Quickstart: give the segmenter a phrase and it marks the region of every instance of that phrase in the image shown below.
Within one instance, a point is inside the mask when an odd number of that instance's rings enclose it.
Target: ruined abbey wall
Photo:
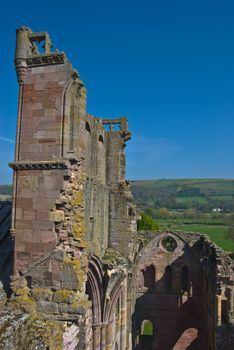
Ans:
[[[231,349],[233,345],[233,338],[224,338],[224,334],[233,333],[233,269],[231,259],[226,256],[223,251],[208,240],[206,236],[200,234],[176,232],[155,233],[155,234],[143,232],[139,255],[139,263],[137,264],[136,297],[135,311],[133,315],[134,333],[134,349],[140,350],[147,349],[181,350],[186,349],[219,349],[224,348]],[[146,324],[151,325],[152,333],[148,334]],[[222,342],[226,345],[221,346]]]
[[[129,343],[129,335],[130,326],[127,322],[128,313],[126,279],[129,273],[125,266],[117,266],[113,269],[111,262],[122,257],[126,267],[133,256],[136,231],[136,214],[128,184],[125,180],[125,142],[131,138],[126,117],[104,120],[89,115],[86,111],[86,91],[77,71],[74,70],[63,52],[51,52],[51,43],[48,34],[43,32],[33,33],[30,29],[24,27],[17,29],[16,56],[15,60],[17,76],[19,83],[19,104],[15,160],[11,165],[14,171],[14,189],[11,234],[14,241],[14,254],[13,273],[11,286],[13,293],[11,300],[14,305],[30,314],[35,313],[40,317],[66,325],[62,340],[64,345],[68,341],[74,327],[77,337],[73,348],[82,349],[98,349],[102,348],[111,349],[114,345],[125,348]],[[36,44],[44,42],[44,53],[39,52]]]
[[[16,159],[12,165],[16,175],[15,187],[16,209],[14,220],[15,240],[15,255],[14,274],[20,273],[27,268],[28,261],[33,262],[54,250],[61,242],[65,243],[69,235],[79,241],[82,247],[82,235],[86,232],[86,240],[90,251],[101,257],[104,253],[108,245],[118,249],[126,249],[126,255],[130,253],[129,244],[125,238],[124,232],[129,229],[126,224],[134,213],[131,209],[131,198],[127,201],[125,179],[125,157],[124,153],[125,143],[131,136],[128,130],[126,117],[118,120],[106,120],[104,126],[101,119],[96,118],[86,113],[86,91],[78,74],[72,67],[63,53],[46,53],[42,55],[30,53],[30,45],[35,45],[36,40],[41,40],[40,35],[33,34],[26,28],[20,28],[17,33],[16,64],[19,80],[23,80],[20,92],[19,120]],[[63,205],[63,197],[73,190],[78,190],[71,200],[72,207],[77,206],[76,217],[79,227],[75,228],[75,223],[66,223],[67,228],[63,227],[61,232],[56,232],[55,226],[63,222],[67,203]],[[43,283],[47,280],[41,270],[36,276],[37,285]],[[79,184],[68,185],[72,180],[72,171],[78,172],[75,175]],[[20,68],[22,64],[22,55],[24,57],[27,67],[22,75]],[[53,282],[46,281],[49,286],[55,287]],[[48,43],[45,45],[50,46],[49,39],[45,37]],[[86,191],[78,191],[83,186]],[[124,196],[121,202],[121,190]],[[57,276],[55,284],[59,282]]]

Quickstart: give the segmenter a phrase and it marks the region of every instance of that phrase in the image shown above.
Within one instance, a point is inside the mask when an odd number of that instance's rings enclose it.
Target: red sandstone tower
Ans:
[[[131,136],[128,130],[127,118],[103,120],[86,113],[86,90],[76,70],[74,70],[63,52],[51,51],[52,46],[50,38],[46,32],[33,33],[28,27],[17,28],[15,64],[19,87],[19,101],[15,161],[11,165],[14,171],[13,215],[11,232],[14,239],[14,260],[12,284],[16,302],[28,312],[34,310],[47,319],[57,320],[61,323],[71,321],[78,331],[85,335],[77,340],[80,349],[90,349],[92,341],[92,349],[100,349],[101,343],[106,345],[106,349],[112,349],[112,336],[115,311],[117,307],[122,331],[118,337],[121,349],[125,349],[128,340],[127,333],[126,269],[122,267],[117,269],[119,276],[115,283],[111,282],[115,275],[111,272],[105,276],[102,265],[108,254],[121,255],[130,262],[133,258],[134,238],[136,230],[136,218],[128,183],[125,182],[125,143]],[[111,300],[105,302],[105,311],[103,307],[103,294],[103,293],[116,293]],[[40,53],[39,48],[43,44],[44,51]]]

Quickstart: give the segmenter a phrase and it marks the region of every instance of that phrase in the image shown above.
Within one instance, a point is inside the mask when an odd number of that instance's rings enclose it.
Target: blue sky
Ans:
[[[234,178],[233,152],[234,146],[234,25],[234,1],[221,0],[162,0],[74,1],[49,0],[35,4],[30,1],[10,1],[0,5],[1,40],[0,55],[1,96],[0,113],[0,183],[11,183],[11,173],[6,164],[13,159],[16,121],[18,87],[13,64],[15,40],[15,28],[22,25],[30,26],[34,31],[48,31],[56,48],[64,50],[75,68],[77,68],[88,90],[87,111],[95,116],[108,117],[128,116],[130,129],[133,133],[133,139],[127,143],[127,178],[131,179],[195,177]]]

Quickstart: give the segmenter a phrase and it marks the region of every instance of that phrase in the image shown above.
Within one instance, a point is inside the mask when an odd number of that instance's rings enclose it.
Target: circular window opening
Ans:
[[[161,244],[163,248],[164,249],[170,252],[174,251],[177,247],[177,243],[175,239],[173,237],[169,236],[168,236],[164,238],[163,238],[161,242]]]

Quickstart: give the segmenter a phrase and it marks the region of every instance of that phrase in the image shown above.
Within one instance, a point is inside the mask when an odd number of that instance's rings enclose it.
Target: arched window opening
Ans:
[[[98,142],[104,143],[104,140],[102,135],[100,135],[98,140],[100,141]]]
[[[172,270],[170,266],[167,266],[165,270],[165,287],[166,289],[171,290],[172,286]]]
[[[187,266],[183,266],[181,274],[181,291],[183,292],[185,292],[189,291],[189,285],[188,270]]]
[[[148,288],[149,289],[154,289],[155,287],[156,278],[155,277],[156,273],[154,265],[149,265],[151,266],[147,266],[145,270],[143,270],[144,283],[144,287]]]
[[[148,336],[153,336],[154,334],[153,324],[152,321],[148,320],[143,320],[141,324],[141,335]]]
[[[88,122],[86,122],[85,125],[85,129],[90,133],[91,133],[91,129],[90,126]]]

